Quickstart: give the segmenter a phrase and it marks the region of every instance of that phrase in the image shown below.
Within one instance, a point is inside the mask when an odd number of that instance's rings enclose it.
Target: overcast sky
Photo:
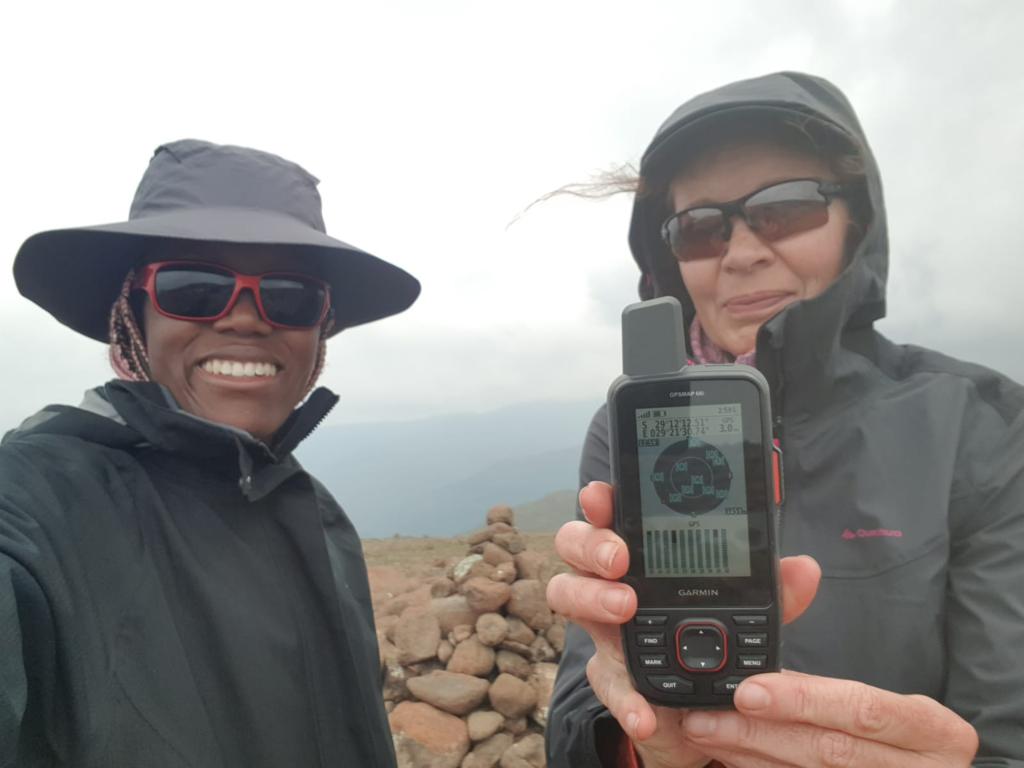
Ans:
[[[510,220],[539,195],[610,166],[637,161],[657,126],[682,100],[719,84],[784,68],[826,76],[844,89],[857,109],[884,174],[892,246],[888,318],[878,327],[895,340],[935,347],[1024,378],[1024,192],[1024,3],[1015,0],[966,2],[898,1],[672,2],[245,2],[98,2],[8,4],[0,14],[0,102],[4,184],[0,188],[0,359],[6,360],[0,403],[0,432],[48,402],[77,402],[83,390],[110,377],[103,345],[77,336],[18,295],[9,271],[23,239],[39,230],[123,220],[140,176],[157,144],[186,137],[258,147],[293,159],[320,178],[328,232],[412,271],[424,283],[421,300],[404,315],[342,334],[330,346],[324,382],[343,395],[333,422],[415,417],[455,411],[481,411],[528,400],[601,398],[619,367],[619,311],[635,298],[636,273],[625,242],[630,202],[624,198],[592,203],[560,198],[534,208],[511,227]]]

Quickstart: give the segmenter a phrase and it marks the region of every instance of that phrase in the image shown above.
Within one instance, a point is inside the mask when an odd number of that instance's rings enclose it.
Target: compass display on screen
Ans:
[[[695,516],[712,511],[728,497],[733,476],[725,455],[716,447],[695,437],[689,437],[668,446],[658,457],[650,478],[662,503],[676,512]]]

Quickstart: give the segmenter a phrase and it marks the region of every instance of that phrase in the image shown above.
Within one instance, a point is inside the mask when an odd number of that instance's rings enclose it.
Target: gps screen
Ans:
[[[644,566],[645,577],[745,577],[751,574],[748,516],[741,403],[636,409],[635,414],[637,431]]]

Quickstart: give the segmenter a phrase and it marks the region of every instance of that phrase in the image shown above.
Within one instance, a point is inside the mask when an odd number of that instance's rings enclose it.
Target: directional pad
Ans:
[[[727,656],[727,644],[725,631],[715,623],[695,622],[686,622],[677,632],[678,658],[683,668],[692,672],[714,672],[719,670],[725,665]]]

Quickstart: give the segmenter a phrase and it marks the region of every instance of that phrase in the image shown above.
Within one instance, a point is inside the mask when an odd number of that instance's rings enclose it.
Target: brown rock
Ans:
[[[481,544],[486,541],[491,541],[495,535],[499,533],[514,532],[514,528],[507,523],[497,522],[489,525],[485,528],[470,534],[467,541],[470,546]]]
[[[398,616],[394,615],[375,615],[375,625],[378,638],[387,638],[389,641],[393,639],[393,630],[398,621]]]
[[[544,738],[540,734],[532,733],[524,736],[503,753],[499,763],[500,768],[544,768],[545,764],[544,745]]]
[[[436,656],[441,663],[447,664],[454,652],[454,646],[448,639],[442,639],[438,646],[437,652]]]
[[[539,580],[520,580],[511,585],[511,596],[509,600],[507,610],[509,614],[520,618],[533,629],[542,630],[552,625],[553,615],[546,601],[545,587]]]
[[[515,530],[495,533],[491,539],[493,543],[505,549],[512,554],[517,554],[526,550],[526,543],[524,538]]]
[[[504,617],[496,613],[485,613],[478,618],[476,624],[476,633],[482,643],[492,647],[497,645],[505,639],[509,630],[508,622]]]
[[[531,655],[531,646],[506,639],[506,640],[500,643],[498,647],[503,650],[514,653],[523,657],[528,660]]]
[[[530,659],[534,662],[548,662],[556,660],[558,657],[554,650],[547,640],[543,636],[539,635],[530,646]]]
[[[467,719],[469,737],[474,742],[482,741],[489,738],[500,730],[504,724],[505,719],[500,713],[490,710],[479,710],[470,714]]]
[[[514,738],[511,734],[503,733],[498,733],[476,745],[463,761],[460,768],[494,768],[498,763],[504,753],[513,743]]]
[[[392,598],[398,595],[412,590],[419,586],[419,582],[403,573],[400,569],[388,566],[377,566],[366,569],[372,601],[376,604]]]
[[[497,566],[494,566],[484,561],[481,561],[472,568],[469,574],[469,578],[483,577],[495,581],[499,581],[501,580],[496,578]]]
[[[503,582],[507,584],[513,583],[517,577],[517,571],[513,562],[506,562],[495,566],[493,571],[490,576],[491,580]]]
[[[496,663],[500,672],[514,675],[524,680],[528,678],[532,672],[532,668],[529,662],[521,655],[512,651],[506,650],[499,650],[496,655]]]
[[[447,597],[455,592],[455,585],[454,581],[445,577],[439,577],[432,582],[430,586],[430,592],[432,597]]]
[[[453,628],[453,629],[449,634],[448,639],[454,645],[458,645],[473,636],[474,626],[470,624],[461,624]]]
[[[493,708],[507,717],[512,718],[520,717],[535,709],[537,696],[535,689],[521,679],[510,674],[501,673],[491,685],[487,695]]]
[[[461,719],[437,710],[428,704],[420,702],[402,702],[396,706],[389,716],[389,722],[394,741],[399,768],[458,768],[470,745],[466,725]]]
[[[548,663],[539,663],[534,665],[530,676],[527,682],[537,692],[537,703],[530,716],[542,729],[547,727],[549,707],[558,668],[558,664]]]
[[[509,601],[513,588],[506,584],[479,577],[470,579],[463,584],[462,591],[470,608],[479,613],[495,612]]]
[[[501,565],[503,563],[514,563],[513,556],[505,549],[489,541],[482,544],[482,556],[485,562],[495,566]]]
[[[446,712],[461,716],[473,711],[488,695],[488,682],[474,676],[444,671],[438,671],[427,675],[408,679],[406,684],[410,692],[418,698]]]
[[[484,578],[493,579],[495,573],[496,567],[481,559],[475,561],[469,565],[468,569],[459,571],[459,576],[455,581],[456,585],[460,585],[473,578],[483,577]],[[480,557],[478,554],[473,557]]]
[[[495,666],[495,653],[493,649],[481,643],[477,637],[473,636],[456,646],[447,666],[447,671],[482,677],[487,676]]]
[[[539,553],[531,551],[524,551],[514,555],[514,561],[521,579],[540,580],[542,569],[547,561],[546,557]]]
[[[522,644],[527,647],[532,643],[536,636],[535,632],[520,619],[512,616],[507,617],[509,630],[506,640]]]
[[[441,628],[437,617],[431,613],[421,612],[416,608],[411,608],[404,611],[393,630],[394,644],[398,650],[398,660],[405,665],[435,657],[441,637]]]
[[[565,643],[565,635],[566,631],[564,623],[556,622],[546,630],[545,634],[549,643],[556,653],[560,654],[564,651]]]
[[[514,526],[514,511],[510,506],[504,505],[496,505],[489,510],[487,514],[486,521],[488,525],[494,524],[499,522]]]
[[[477,614],[469,606],[464,595],[454,595],[444,598],[435,598],[431,601],[430,610],[437,618],[443,635],[446,635],[453,630],[453,628],[461,624],[475,624]]]
[[[415,606],[426,606],[430,600],[430,585],[424,583],[419,588],[399,595],[380,604],[376,610],[378,616],[400,615],[409,608]]]
[[[511,734],[518,735],[526,732],[528,728],[528,722],[526,717],[522,715],[522,717],[506,719],[504,729]]]

